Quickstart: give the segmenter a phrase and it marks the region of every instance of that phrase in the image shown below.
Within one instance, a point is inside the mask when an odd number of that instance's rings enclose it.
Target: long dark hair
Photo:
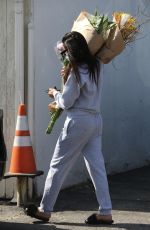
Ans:
[[[100,64],[96,57],[91,54],[88,47],[87,43],[84,37],[81,33],[74,31],[73,31],[64,35],[64,36],[62,39],[62,41],[68,53],[69,59],[77,80],[79,83],[80,81],[80,75],[78,69],[78,65],[87,64],[90,79],[95,82],[96,86],[98,82],[98,78],[100,70]]]

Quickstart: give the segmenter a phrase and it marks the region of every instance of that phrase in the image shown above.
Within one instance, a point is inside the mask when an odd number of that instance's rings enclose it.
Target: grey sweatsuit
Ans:
[[[89,74],[85,64],[79,67],[80,79],[80,83],[78,83],[72,71],[71,72],[65,85],[62,93],[56,92],[54,96],[57,105],[67,111],[67,116],[64,125],[57,142],[50,166],[46,181],[42,201],[41,199],[40,209],[47,213],[51,213],[52,211],[63,182],[67,174],[77,159],[80,153],[83,155],[87,168],[95,188],[97,200],[99,204],[99,210],[102,215],[106,215],[111,214],[111,209],[112,209],[104,161],[101,149],[102,125],[102,121],[100,108],[103,71],[103,66],[101,65],[100,75],[98,79],[98,85],[97,85],[89,79]]]

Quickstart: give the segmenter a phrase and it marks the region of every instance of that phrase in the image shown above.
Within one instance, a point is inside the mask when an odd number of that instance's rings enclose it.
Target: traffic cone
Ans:
[[[12,174],[35,174],[36,172],[36,166],[31,141],[28,123],[26,113],[25,104],[20,104],[19,106],[17,119],[16,130],[13,146],[9,173]]]

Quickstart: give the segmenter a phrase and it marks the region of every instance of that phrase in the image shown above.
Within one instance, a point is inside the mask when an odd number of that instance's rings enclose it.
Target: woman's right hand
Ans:
[[[65,78],[64,77],[68,74],[69,71],[69,68],[64,66],[61,70],[60,73],[61,77]]]

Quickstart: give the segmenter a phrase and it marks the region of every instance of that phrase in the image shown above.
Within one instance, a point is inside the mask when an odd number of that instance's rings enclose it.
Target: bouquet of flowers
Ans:
[[[136,20],[136,18],[135,18],[129,14],[122,12],[114,12],[113,15],[113,20],[118,26],[125,44],[127,44],[135,40],[136,36],[136,35],[138,32],[138,28]]]
[[[71,31],[76,31],[82,34],[86,40],[90,51],[92,55],[96,55],[104,63],[109,63],[112,59],[123,51],[127,44],[135,40],[135,38],[138,32],[138,26],[135,18],[129,14],[121,12],[117,12],[113,13],[113,19],[111,22],[106,15],[101,15],[96,11],[94,15],[89,14],[85,11],[82,11],[74,22],[73,26]],[[50,134],[55,123],[58,118],[63,110],[57,106],[55,101],[49,104],[51,118],[46,131],[47,134]],[[59,56],[63,66],[68,67],[70,66],[69,58],[66,53],[64,48],[63,43],[59,42],[56,47],[56,51]],[[69,72],[67,72],[63,80],[62,85],[62,89]]]
[[[50,134],[56,121],[59,117],[61,114],[63,110],[64,109],[59,108],[54,100],[53,102],[49,104],[50,112],[49,111],[50,117],[50,121],[46,130],[46,134]],[[61,62],[63,66],[68,67],[69,67],[70,61],[69,63],[69,58],[66,53],[65,51],[66,51],[63,45],[63,43],[59,42],[58,42],[56,47],[55,50],[57,55],[58,55]],[[63,79],[62,77],[62,89],[60,90],[63,90],[63,86],[65,82],[67,79],[67,74],[66,77],[65,75]]]
[[[108,37],[104,45],[98,54],[98,56],[101,60],[103,63],[107,63],[111,61],[112,59],[123,51],[127,44],[134,41],[138,32],[139,25],[137,25],[137,23],[136,18],[135,18],[129,14],[122,12],[114,12],[113,15],[113,22],[115,23],[115,27],[110,30]]]
[[[96,11],[94,15],[92,15],[85,11],[82,11],[79,15],[77,19],[75,21],[71,30],[72,31],[76,31],[82,34],[86,40],[90,50],[93,55],[94,55],[98,52],[105,42],[106,37],[107,39],[107,34],[110,29],[114,27],[115,23],[111,21],[109,21],[108,17],[105,15],[101,15]]]
[[[114,27],[115,23],[111,21],[109,21],[108,17],[105,15],[100,15],[96,10],[94,15],[89,15],[88,18],[92,26],[94,27],[98,34],[102,34],[103,38],[106,39],[107,35],[107,31],[112,28]]]

